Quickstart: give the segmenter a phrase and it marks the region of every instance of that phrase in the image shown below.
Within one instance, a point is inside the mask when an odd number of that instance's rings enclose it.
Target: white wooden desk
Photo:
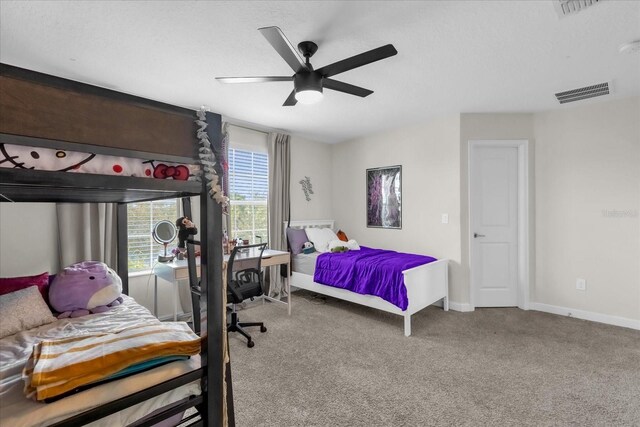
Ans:
[[[286,290],[287,288],[287,302],[281,301],[265,295],[263,297],[271,301],[280,303],[287,304],[288,315],[291,315],[291,286],[290,282],[291,270],[291,262],[290,253],[286,251],[281,251],[269,249],[265,249],[262,254],[261,267],[268,267],[280,265],[287,265]],[[235,261],[240,261],[238,260],[257,258],[257,253],[255,256],[251,253],[244,254],[239,252],[236,256]],[[229,259],[230,255],[224,255],[223,264],[224,269],[226,273],[226,266]]]
[[[177,321],[177,309],[179,298],[179,282],[182,280],[188,280],[189,278],[187,259],[181,260],[174,259],[172,262],[164,263],[158,263],[154,268],[155,281],[154,282],[154,302],[153,304],[154,314],[157,318],[157,304],[158,288],[157,283],[159,277],[171,283],[174,291],[173,300],[173,321]],[[200,275],[200,259],[199,256],[196,260],[198,278]]]
[[[180,280],[189,280],[187,260],[183,260],[176,260],[166,263],[158,263],[154,269],[155,280],[154,285],[154,314],[157,318],[157,279],[159,277],[171,283],[174,289],[173,306],[173,320],[177,321],[177,306],[179,299],[178,285]],[[262,255],[262,259],[261,263],[262,267],[268,267],[287,264],[287,275],[286,282],[287,296],[288,314],[291,315],[291,290],[290,279],[291,269],[289,252],[265,249]],[[253,256],[250,254],[239,254],[236,259],[249,259]],[[200,257],[196,258],[196,267],[198,278],[200,275]],[[226,273],[226,265],[230,255],[224,255],[223,262],[223,268]],[[275,302],[285,303],[283,301],[274,299],[265,295],[265,298]]]

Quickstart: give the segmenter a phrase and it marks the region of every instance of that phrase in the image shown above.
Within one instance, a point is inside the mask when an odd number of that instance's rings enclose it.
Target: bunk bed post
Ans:
[[[123,294],[129,295],[128,278],[128,239],[127,204],[123,203],[117,203],[117,272],[122,281]]]
[[[201,213],[200,217],[202,237],[201,242],[201,318],[202,322],[201,331],[206,331],[206,337],[203,333],[203,347],[201,351],[201,358],[205,361],[207,368],[204,401],[201,406],[203,419],[206,426],[221,426],[225,424],[224,401],[224,378],[223,374],[224,360],[223,343],[225,327],[224,322],[225,311],[222,278],[222,264],[223,258],[222,243],[222,207],[209,196],[206,180],[203,180],[203,194],[200,201]],[[206,113],[208,126],[206,131],[215,153],[219,153],[221,145],[221,116],[217,114]],[[217,173],[222,174],[220,165],[216,164]]]
[[[194,244],[189,239],[187,242],[187,254],[188,264],[189,282],[192,310],[192,328],[196,334],[200,334],[201,327],[200,322],[200,301],[199,288],[196,264]],[[182,201],[183,215],[193,220],[191,201],[190,197],[183,197]]]

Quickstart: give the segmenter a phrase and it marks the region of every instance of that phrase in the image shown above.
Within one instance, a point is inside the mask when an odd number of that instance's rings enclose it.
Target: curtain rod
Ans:
[[[227,122],[229,125],[240,128],[248,130],[265,134],[269,135],[269,132],[256,129],[245,126],[235,124],[231,122]]]

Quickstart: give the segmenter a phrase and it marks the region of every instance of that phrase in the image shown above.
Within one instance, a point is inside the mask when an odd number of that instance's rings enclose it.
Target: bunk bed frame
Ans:
[[[221,207],[210,198],[204,182],[167,180],[48,171],[0,168],[0,201],[5,202],[65,202],[70,203],[103,202],[117,203],[117,271],[122,280],[124,294],[128,292],[127,223],[127,203],[181,197],[185,216],[191,216],[190,196],[200,196],[201,279],[196,278],[194,246],[188,245],[195,332],[202,337],[200,368],[120,399],[113,401],[57,423],[53,426],[73,426],[84,425],[188,383],[200,380],[202,392],[186,401],[157,413],[143,422],[135,422],[134,426],[150,426],[192,407],[198,412],[182,422],[192,426],[211,426],[234,425],[230,371],[228,363],[225,370],[225,316],[222,278]],[[144,157],[180,163],[198,163],[198,141],[196,137],[195,111],[7,65],[0,63],[0,143],[16,144],[137,158]],[[221,142],[221,115],[207,112],[207,133],[215,151],[219,151]]]

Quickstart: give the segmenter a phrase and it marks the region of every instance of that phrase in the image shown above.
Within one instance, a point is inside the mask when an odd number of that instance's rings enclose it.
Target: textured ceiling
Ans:
[[[385,130],[423,122],[435,116],[465,112],[527,112],[562,108],[553,97],[555,92],[612,80],[615,98],[640,95],[640,54],[618,54],[619,45],[640,38],[640,1],[604,1],[573,16],[559,19],[551,0],[530,1],[402,1],[348,2],[254,1],[250,2],[166,1],[105,2],[101,1],[1,1],[0,6],[0,61],[22,67],[190,108],[204,105],[235,123],[251,123],[260,127],[282,130],[318,141],[338,142]],[[224,85],[214,80],[216,76],[286,75],[293,73],[256,29],[266,26],[279,26],[294,45],[303,40],[314,40],[320,47],[311,62],[316,68],[388,43],[395,45],[399,55],[335,76],[340,80],[375,91],[367,99],[327,90],[321,104],[281,107],[293,86],[289,82],[237,85]],[[581,102],[600,102],[596,99]]]

